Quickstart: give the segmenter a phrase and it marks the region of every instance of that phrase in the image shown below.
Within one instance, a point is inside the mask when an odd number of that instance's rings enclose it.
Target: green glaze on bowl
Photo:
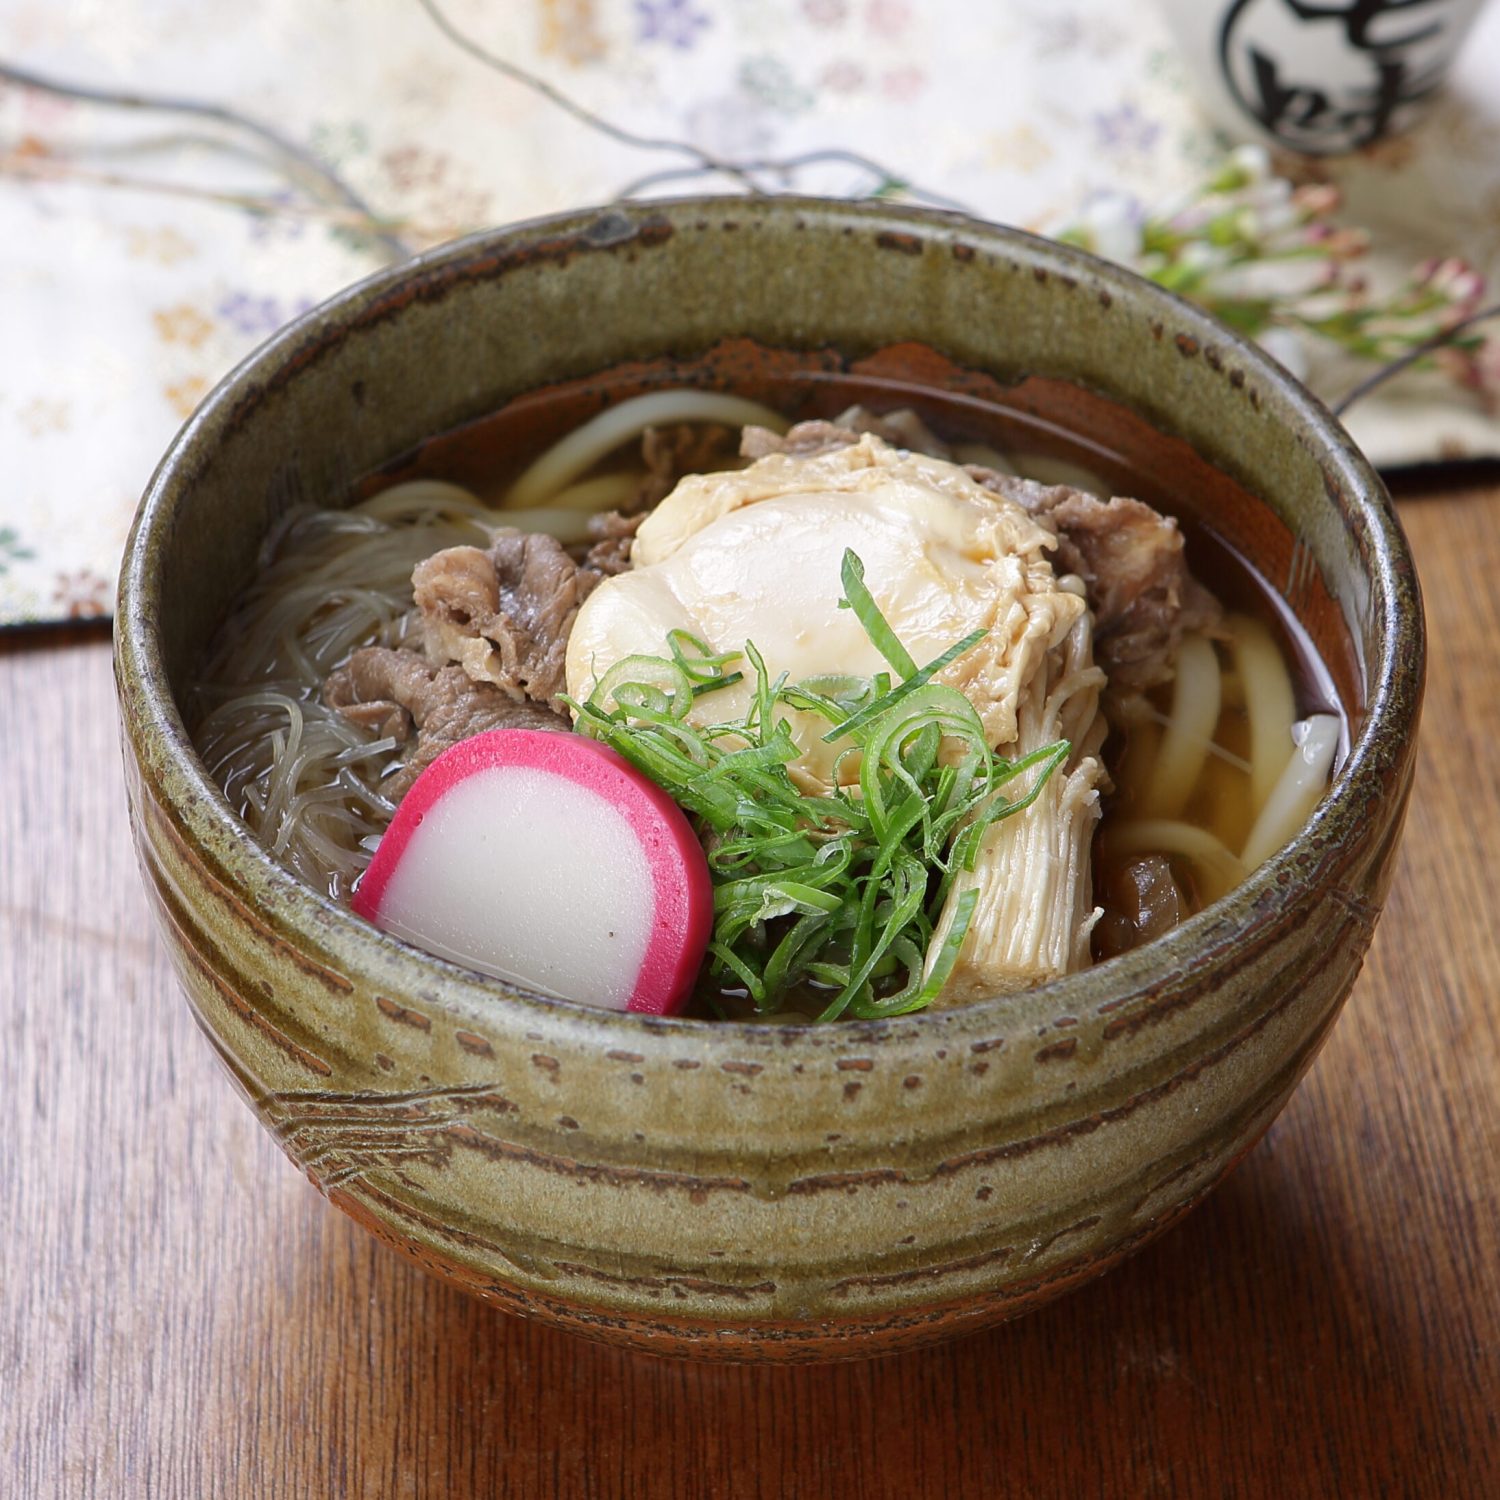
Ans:
[[[583,213],[474,237],[372,278],[292,324],[223,382],[173,444],[141,505],[121,582],[116,666],[132,815],[141,864],[195,1016],[269,1130],[331,1200],[416,1262],[505,1308],[651,1350],[772,1361],[844,1358],[920,1344],[997,1322],[1095,1275],[1174,1221],[1230,1170],[1282,1107],[1347,997],[1384,897],[1411,776],[1423,672],[1423,617],[1410,557],[1380,482],[1323,407],[1254,349],[1196,310],[1085,255],[966,219],[885,206],[763,199],[689,201]],[[293,504],[337,500],[373,471],[398,469],[423,442],[537,389],[630,362],[734,382],[722,340],[809,368],[850,371],[894,358],[909,378],[953,385],[955,365],[998,390],[1053,392],[1050,413],[1084,424],[1134,412],[1266,501],[1237,522],[1242,542],[1300,610],[1332,665],[1351,721],[1352,752],[1305,833],[1228,898],[1144,950],[1020,996],[886,1022],[799,1029],[645,1019],[521,996],[390,940],[280,870],[245,832],[195,756],[177,706],[230,599],[250,580],[265,533]]]

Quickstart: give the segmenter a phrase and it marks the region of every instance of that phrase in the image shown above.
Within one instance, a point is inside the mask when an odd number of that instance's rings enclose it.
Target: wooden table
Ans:
[[[668,1363],[594,1347],[503,1316],[423,1278],[330,1209],[279,1153],[228,1086],[175,989],[136,876],[125,823],[107,641],[98,632],[44,635],[0,646],[0,1239],[0,1495],[216,1500],[340,1496],[1072,1496],[1500,1496],[1500,920],[1500,487],[1407,498],[1402,505],[1428,594],[1431,666],[1419,777],[1396,882],[1365,971],[1320,1061],[1269,1135],[1230,1181],[1185,1224],[1104,1281],[1013,1326],[938,1350],[861,1365],[787,1371]]]

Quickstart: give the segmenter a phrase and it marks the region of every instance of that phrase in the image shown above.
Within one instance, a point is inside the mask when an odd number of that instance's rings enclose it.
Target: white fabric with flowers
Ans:
[[[1216,308],[1332,400],[1385,360],[1480,306],[1486,278],[1500,284],[1500,5],[1484,12],[1435,111],[1417,131],[1337,163],[1272,164],[1254,151],[1231,155],[1199,110],[1184,66],[1150,0],[1016,0],[1000,6],[920,5],[912,0],[385,0],[354,7],[274,0],[234,8],[168,0],[13,0],[0,18],[0,60],[59,82],[217,103],[271,125],[355,189],[363,210],[232,122],[90,102],[0,82],[0,320],[8,356],[0,368],[0,436],[9,462],[0,500],[0,625],[107,616],[130,515],[153,466],[178,426],[223,373],[289,317],[392,258],[389,237],[416,249],[480,227],[607,200],[646,177],[641,193],[734,190],[733,179],[690,171],[687,154],[610,139],[461,47],[435,23],[434,8],[462,35],[632,134],[687,142],[721,160],[786,163],[747,173],[761,189],[952,199],[980,216],[1074,238]],[[1350,427],[1379,464],[1500,454],[1500,329],[1493,323],[1352,409]]]

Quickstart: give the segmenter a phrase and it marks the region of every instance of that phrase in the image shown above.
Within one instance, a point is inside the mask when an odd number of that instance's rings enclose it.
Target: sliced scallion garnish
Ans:
[[[579,730],[609,745],[654,780],[698,820],[715,886],[715,925],[704,974],[712,990],[743,990],[761,1014],[810,1005],[822,1020],[892,1016],[923,1008],[937,997],[958,959],[978,899],[972,890],[961,893],[936,952],[932,940],[955,873],[972,868],[985,830],[1029,805],[1071,749],[1060,740],[1014,762],[995,757],[976,711],[965,695],[932,679],[985,638],[976,630],[920,669],[869,593],[859,556],[846,549],[841,567],[842,599],[896,675],[826,675],[794,683],[772,676],[752,642],[741,652],[718,653],[683,629],[670,632],[664,657],[630,656],[610,667],[584,704],[569,700]],[[780,708],[814,713],[830,724],[824,741],[843,745],[835,771],[858,755],[858,780],[817,796],[802,792],[788,770],[801,753]],[[727,722],[698,725],[687,721],[690,709],[701,719],[716,692],[749,676],[753,684],[745,713]],[[1019,796],[1005,791],[1031,772]]]

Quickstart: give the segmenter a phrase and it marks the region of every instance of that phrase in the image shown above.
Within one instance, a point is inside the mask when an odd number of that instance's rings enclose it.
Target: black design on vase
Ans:
[[[1400,122],[1397,117],[1437,88],[1445,68],[1450,0],[1235,0],[1220,26],[1218,52],[1223,79],[1235,104],[1287,147],[1310,155],[1351,151],[1381,138]]]

